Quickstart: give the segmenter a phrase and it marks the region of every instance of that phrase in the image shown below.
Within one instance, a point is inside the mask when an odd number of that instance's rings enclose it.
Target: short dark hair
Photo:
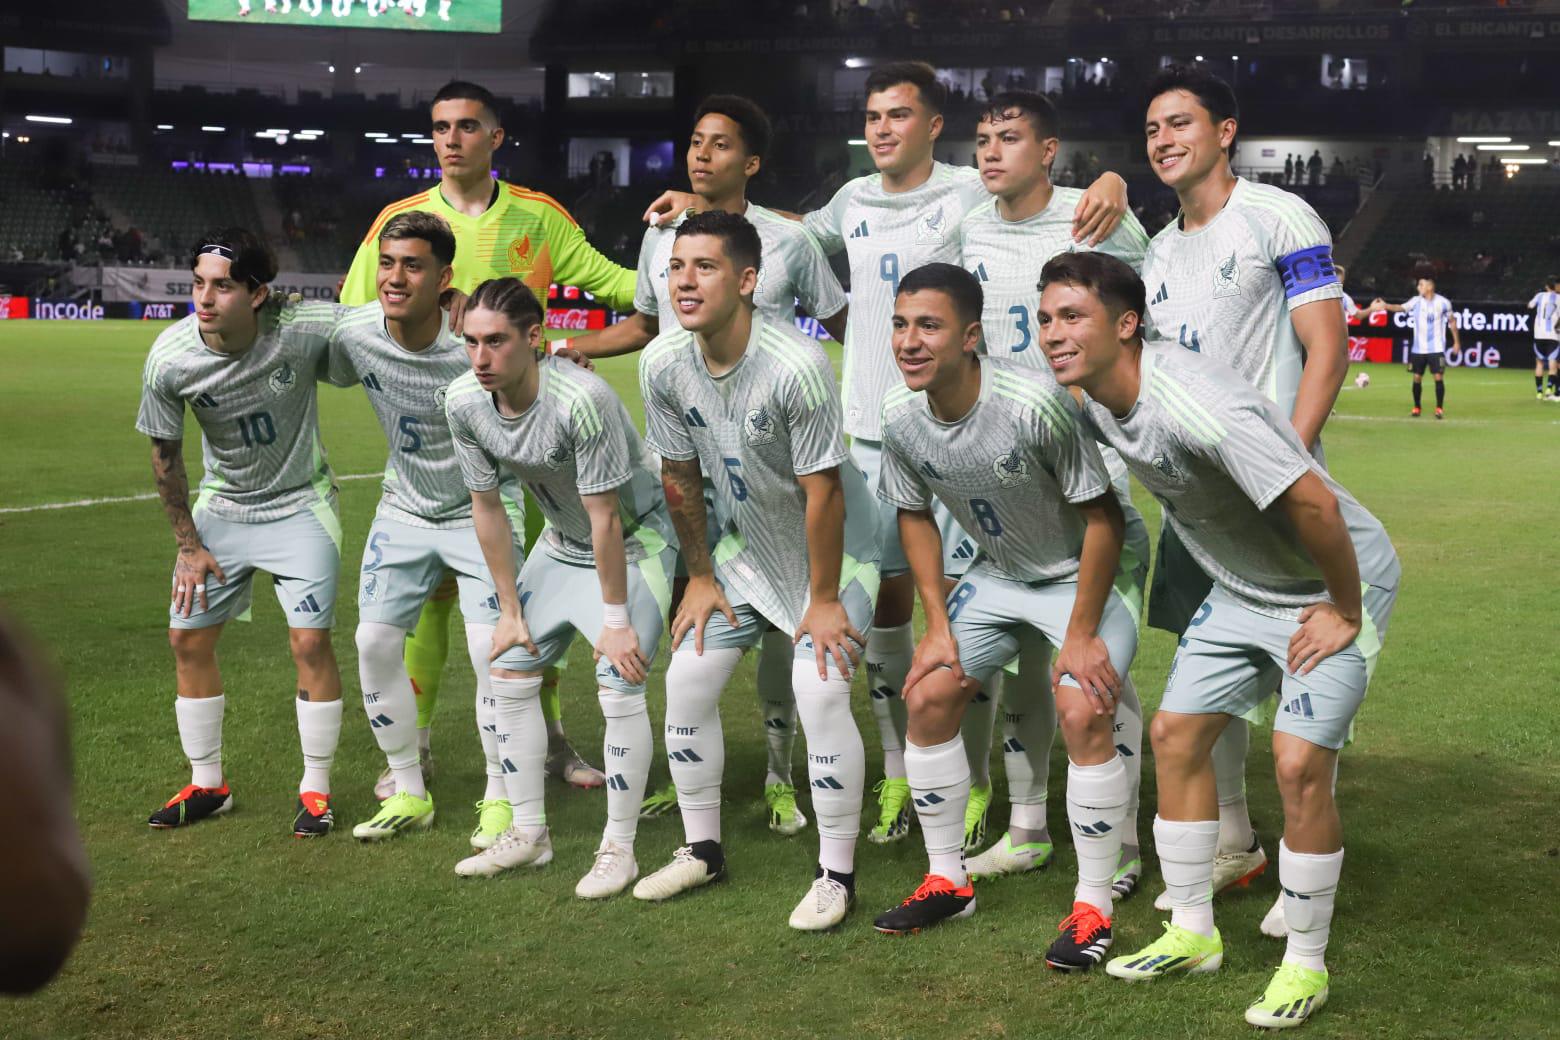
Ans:
[[[1199,64],[1189,65],[1172,65],[1163,69],[1150,80],[1144,104],[1144,110],[1160,95],[1174,91],[1184,91],[1193,95],[1209,114],[1215,125],[1227,119],[1239,121],[1239,108],[1234,92],[1228,83]],[[1232,138],[1231,149],[1235,146]]]
[[[467,312],[482,309],[490,310],[501,314],[523,334],[544,321],[543,308],[535,293],[524,283],[512,276],[483,281],[474,289],[467,303]]]
[[[686,218],[677,227],[674,240],[693,235],[708,235],[721,239],[725,253],[736,263],[739,270],[751,267],[757,270],[762,258],[761,240],[754,226],[743,216],[722,211],[697,212]]]
[[[997,93],[992,97],[980,117],[982,121],[996,122],[1009,117],[1011,113],[1027,118],[1041,139],[1057,137],[1059,132],[1059,119],[1057,110],[1053,102],[1041,93],[1024,90],[1006,90]]]
[[[378,237],[380,243],[390,240],[420,239],[428,243],[435,257],[446,266],[452,265],[456,254],[456,240],[448,223],[440,215],[422,210],[412,210],[394,216],[385,224]]]
[[[733,121],[740,129],[743,145],[748,155],[763,158],[767,155],[772,137],[772,125],[766,113],[757,103],[745,97],[729,94],[717,94],[705,98],[694,114],[695,126],[706,115],[719,114]]]
[[[1545,289],[1552,289],[1558,283],[1560,283],[1560,275],[1549,275],[1544,282]]]
[[[981,320],[984,303],[983,291],[976,276],[958,265],[938,262],[916,267],[901,279],[896,295],[926,291],[942,292],[949,297],[961,322],[967,324]]]
[[[473,82],[461,80],[452,80],[441,87],[433,97],[430,107],[449,100],[469,100],[478,102],[490,112],[498,125],[502,126],[503,109],[497,97],[484,87]]]
[[[916,61],[901,61],[887,63],[873,69],[865,81],[865,92],[868,96],[901,84],[909,84],[916,87],[924,104],[934,113],[941,114],[947,105],[948,93],[947,87],[939,81],[935,69],[928,63]]]
[[[277,261],[272,251],[260,237],[245,228],[234,226],[223,228],[215,228],[204,232],[191,248],[188,258],[188,268],[193,271],[201,255],[211,254],[230,260],[230,276],[233,280],[245,282],[253,290],[271,282],[277,275]]]
[[[1118,258],[1102,252],[1083,251],[1060,253],[1042,267],[1039,285],[1041,292],[1050,283],[1061,282],[1093,291],[1107,307],[1114,309],[1118,314],[1132,311],[1139,316],[1139,329],[1146,312],[1146,290],[1141,278],[1128,264]]]

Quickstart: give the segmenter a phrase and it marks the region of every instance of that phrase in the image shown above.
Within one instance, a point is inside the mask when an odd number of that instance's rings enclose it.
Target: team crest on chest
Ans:
[[[943,243],[946,223],[942,206],[938,205],[936,209],[919,217],[916,223],[916,237],[918,242]]]
[[[437,408],[442,412],[445,408],[447,396],[448,384],[437,387],[434,393],[434,401]]]
[[[743,424],[745,437],[750,445],[758,446],[773,443],[776,438],[774,422],[766,408],[761,407],[747,411]]]
[[[1012,488],[1028,484],[1031,479],[1028,463],[1014,450],[999,456],[992,463],[993,470],[1002,488]]]
[[[546,449],[544,456],[544,463],[549,469],[556,470],[561,468],[567,463],[570,456],[569,448],[561,444],[555,444]]]
[[[512,241],[507,252],[508,263],[511,273],[517,274],[528,273],[534,265],[532,257],[532,245],[528,235],[524,235],[520,239]]]
[[[278,396],[283,395],[291,391],[296,383],[296,376],[289,364],[284,361],[278,368],[271,373],[268,379],[268,384],[271,391]]]
[[[1241,291],[1238,281],[1239,275],[1239,269],[1236,256],[1234,252],[1218,263],[1213,272],[1213,291],[1212,295],[1216,298],[1240,295]]]
[[[1156,455],[1151,459],[1151,464],[1156,471],[1169,481],[1181,482],[1181,474],[1166,455],[1161,453]]]

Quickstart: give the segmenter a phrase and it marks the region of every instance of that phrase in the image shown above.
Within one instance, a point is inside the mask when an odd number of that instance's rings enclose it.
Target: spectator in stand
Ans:
[[[1457,153],[1452,165],[1452,186],[1455,191],[1463,189],[1467,171],[1467,163],[1462,153]]]
[[[1321,183],[1323,164],[1319,149],[1317,149],[1306,163],[1309,184],[1315,186]]]
[[[1424,152],[1422,160],[1422,179],[1425,186],[1433,186],[1434,178],[1434,160],[1428,152]]]
[[[1336,155],[1328,173],[1328,178],[1329,182],[1338,181],[1343,181],[1348,178],[1348,174],[1341,156]]]
[[[1285,185],[1292,183],[1294,174],[1294,160],[1292,155],[1286,154],[1286,160],[1284,165],[1283,182]]]

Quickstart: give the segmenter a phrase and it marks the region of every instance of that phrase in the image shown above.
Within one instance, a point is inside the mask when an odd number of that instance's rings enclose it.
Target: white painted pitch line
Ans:
[[[69,501],[14,507],[0,507],[0,514],[18,514],[88,507],[94,506],[153,500],[158,497],[156,493],[144,493],[134,495],[78,499]],[[350,481],[383,478],[383,472],[364,474],[345,474],[336,476],[337,481]]]

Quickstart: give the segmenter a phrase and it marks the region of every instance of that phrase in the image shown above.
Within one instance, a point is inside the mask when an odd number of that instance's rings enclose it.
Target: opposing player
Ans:
[[[1535,386],[1537,400],[1560,400],[1560,328],[1556,328],[1560,315],[1560,276],[1551,276],[1545,280],[1542,290],[1534,295],[1527,304],[1528,308],[1535,311],[1534,320]],[[1545,384],[1546,373],[1548,380],[1547,390]]]
[[[1048,175],[1059,145],[1056,107],[1043,95],[1019,90],[993,95],[975,130],[976,156],[983,182],[993,197],[972,208],[956,229],[963,267],[979,279],[984,301],[981,324],[984,353],[1036,370],[1046,383],[1055,383],[1034,337],[1039,271],[1050,257],[1076,248],[1071,221],[1083,195],[1082,189],[1054,186]],[[1009,829],[989,848],[969,861],[968,869],[977,879],[1043,867],[1054,853],[1046,821],[1047,779],[1057,711],[1050,695],[1048,648],[1036,641],[1026,662],[1031,670],[1002,689],[1003,746],[1010,801]],[[1127,769],[1132,796],[1121,827],[1121,861],[1112,886],[1118,899],[1131,895],[1141,874],[1136,815],[1143,721],[1141,707],[1130,677],[1123,674],[1118,699],[1115,743]],[[1126,468],[1108,447],[1101,452],[1126,520],[1126,570],[1137,584],[1128,604],[1139,614],[1149,555],[1149,533],[1131,501]],[[962,728],[972,767],[971,813],[990,798],[989,762],[995,700],[977,696],[967,710]],[[1097,247],[1139,268],[1149,238],[1131,211]]]
[[[341,289],[342,304],[363,305],[376,299],[380,231],[395,214],[416,210],[432,212],[450,224],[459,247],[451,286],[469,294],[481,280],[510,276],[521,278],[544,304],[553,281],[576,285],[605,299],[615,308],[628,309],[633,299],[634,275],[597,252],[565,209],[549,196],[494,178],[493,156],[506,140],[497,99],[481,85],[454,80],[436,92],[431,108],[431,132],[442,179],[429,189],[391,204],[379,214],[356,254]],[[455,586],[447,579],[427,605],[406,647],[406,663],[418,698],[419,748],[425,774],[432,774],[430,731],[448,647],[449,616],[455,606]],[[549,773],[579,786],[602,786],[606,777],[577,756],[564,737],[555,676],[546,687],[542,700],[549,723]],[[394,792],[393,779],[387,770],[375,785],[381,799]]]
[[[917,648],[905,689],[909,718],[906,764],[931,863],[926,879],[904,903],[876,918],[877,930],[902,934],[973,912],[976,901],[963,864],[963,821],[972,776],[959,726],[967,702],[1021,647],[1047,641],[1059,649],[1050,678],[1069,757],[1067,803],[1079,865],[1073,908],[1045,959],[1060,970],[1085,970],[1099,961],[1111,944],[1112,890],[1130,792],[1128,771],[1112,737],[1116,698],[1137,646],[1137,617],[1116,585],[1125,529],[1124,516],[1092,437],[1079,429],[1077,404],[1047,374],[1009,361],[980,356],[982,296],[976,276],[951,264],[931,264],[905,274],[896,302],[893,349],[906,383],[886,396],[883,415],[884,455],[879,495],[898,509],[901,536],[927,619],[927,633]],[[980,547],[980,553],[954,591],[944,599],[940,534],[929,510],[935,494]]]
[[[1150,290],[1146,325],[1158,337],[1220,360],[1278,405],[1306,445],[1321,459],[1320,434],[1348,372],[1348,335],[1339,300],[1343,295],[1331,257],[1331,237],[1325,224],[1304,200],[1280,188],[1236,177],[1229,158],[1238,129],[1239,108],[1230,86],[1201,67],[1170,67],[1149,83],[1145,129],[1147,155],[1158,178],[1177,193],[1181,212],[1149,243],[1141,273]],[[1221,825],[1214,891],[1249,883],[1267,868],[1267,856],[1251,825],[1244,782],[1250,723],[1261,716],[1227,726],[1214,751]],[[1180,544],[1176,527],[1163,524],[1149,599],[1148,624],[1179,635],[1207,595],[1214,581]],[[1276,902],[1263,927],[1281,935],[1282,917]]]
[[[336,385],[361,384],[389,445],[382,494],[364,549],[359,584],[358,666],[363,698],[375,741],[386,755],[394,789],[371,818],[353,828],[354,837],[372,841],[432,825],[435,809],[420,762],[415,695],[403,658],[405,641],[423,605],[449,571],[456,574],[469,656],[476,676],[477,719],[486,760],[486,790],[477,805],[478,823],[471,837],[473,847],[488,848],[512,822],[493,726],[493,702],[486,680],[493,629],[498,617],[493,585],[474,533],[470,502],[443,413],[448,385],[470,369],[463,343],[439,305],[452,277],[457,244],[447,222],[428,211],[410,210],[391,218],[379,232],[378,301],[348,311],[330,345],[328,379]],[[511,507],[518,511],[520,489],[511,481],[507,490]]]
[[[836,339],[844,337],[847,299],[819,245],[800,224],[747,200],[748,183],[760,172],[773,133],[768,117],[752,100],[732,95],[716,95],[701,102],[685,157],[699,212],[729,212],[745,216],[760,234],[763,260],[753,298],[758,314],[773,325],[793,324],[798,303]],[[791,769],[796,713],[790,680],[793,651],[789,632],[774,630],[763,637],[756,686],[769,754],[763,792],[770,829],[782,834],[796,834],[807,822],[797,807]],[[572,339],[569,344],[586,356],[609,356],[641,349],[660,331],[679,328],[668,274],[675,234],[686,214],[680,214],[646,230],[641,247],[633,314],[607,329]],[[645,814],[658,815],[676,807],[676,788],[670,785],[646,799]],[[713,536],[717,530],[713,484],[706,483],[705,499]]]
[[[537,361],[543,341],[541,306],[517,279],[498,279],[480,284],[471,299],[464,332],[473,370],[452,384],[447,401],[448,421],[471,498],[478,538],[499,592],[500,617],[492,642],[492,689],[497,702],[498,742],[515,823],[492,847],[455,865],[458,875],[490,875],[525,865],[544,866],[554,854],[544,808],[546,729],[539,702],[543,670],[559,661],[577,632],[594,641],[599,702],[605,719],[604,753],[609,766],[607,824],[591,869],[575,887],[579,898],[603,898],[620,892],[639,875],[632,849],[652,752],[651,727],[644,700],[645,681],[660,638],[670,597],[669,571],[675,555],[662,493],[625,406],[600,376],[555,357]],[[510,520],[496,489],[504,473],[523,481],[547,519],[547,527],[517,577]]]
[[[318,429],[316,383],[336,321],[336,309],[324,303],[265,307],[277,263],[269,250],[252,232],[236,227],[209,232],[189,254],[194,312],[158,335],[145,365],[137,428],[153,440],[152,461],[157,490],[179,546],[173,576],[169,631],[176,669],[176,715],[181,742],[191,765],[191,781],[148,818],[152,828],[180,827],[230,810],[234,800],[221,763],[225,694],[215,649],[229,619],[247,620],[255,572],[267,571],[288,623],[291,653],[297,670],[296,709],[304,766],[293,830],[298,838],[325,835],[333,828],[330,772],[341,729],[341,681],[331,641],[341,537],[336,490]],[[193,508],[183,456],[184,412],[188,404],[201,428],[205,472]]]
[[[1413,336],[1410,352],[1413,404],[1410,415],[1418,418],[1422,413],[1422,379],[1427,367],[1432,374],[1435,386],[1435,419],[1444,420],[1444,383],[1446,335],[1450,328],[1453,348],[1461,350],[1458,318],[1449,300],[1436,292],[1434,279],[1420,278],[1417,282],[1417,295],[1401,304],[1391,304],[1377,297],[1366,310],[1366,314],[1382,311],[1408,314],[1413,323]]]
[[[715,880],[725,873],[719,814],[724,751],[718,700],[744,649],[757,644],[769,625],[791,634],[797,645],[791,680],[803,729],[820,849],[816,877],[789,919],[793,929],[822,930],[842,922],[854,899],[854,852],[860,823],[865,765],[862,741],[850,709],[850,685],[870,623],[878,573],[877,510],[845,447],[832,369],[821,347],[789,326],[771,323],[755,312],[752,300],[761,263],[761,240],[749,221],[728,212],[690,216],[678,229],[669,270],[680,328],[657,337],[639,359],[649,445],[662,458],[662,479],[690,579],[672,627],[673,653],[667,673],[666,741],[686,837],[671,863],[637,883],[635,897],[658,902]],[[703,473],[713,476],[724,531],[712,557],[707,548]]]
[[[959,259],[951,231],[971,207],[988,198],[976,169],[936,162],[933,151],[942,131],[947,92],[931,66],[921,62],[892,62],[875,68],[866,80],[865,136],[876,171],[845,184],[827,205],[802,217],[804,225],[830,254],[846,250],[850,268],[851,312],[846,331],[842,396],[852,455],[872,488],[876,484],[881,454],[879,425],[884,394],[903,380],[894,362],[890,340],[894,297],[901,274],[930,261]],[[878,818],[867,837],[877,843],[896,841],[908,834],[910,822],[909,788],[903,764],[906,717],[900,693],[914,648],[911,623],[915,591],[899,546],[896,510],[878,502],[884,576],[867,657],[871,703],[884,755],[885,779],[875,788],[879,794]],[[1076,238],[1097,241],[1110,233],[1127,209],[1125,181],[1108,171],[1088,190],[1074,215]],[[949,576],[957,576],[969,564],[969,545],[938,506]],[[668,192],[653,203],[650,212],[665,214],[695,205],[691,197]]]
[[[1301,1024],[1324,1005],[1330,991],[1324,957],[1343,858],[1341,824],[1332,791],[1335,761],[1376,663],[1401,576],[1396,554],[1381,524],[1320,467],[1280,406],[1217,361],[1163,342],[1144,345],[1139,317],[1146,305],[1144,284],[1125,264],[1099,253],[1061,255],[1046,265],[1040,317],[1042,343],[1059,382],[1086,392],[1085,416],[1162,506],[1186,547],[1217,582],[1183,634],[1151,732],[1158,776],[1159,809],[1153,828],[1173,913],[1164,935],[1141,951],[1109,961],[1108,973],[1128,980],[1213,971],[1222,963],[1223,943],[1213,919],[1211,886],[1220,824],[1210,752],[1218,733],[1282,685],[1272,749],[1286,817],[1278,861],[1288,945],[1281,967],[1244,1017],[1254,1025],[1277,1028]]]

